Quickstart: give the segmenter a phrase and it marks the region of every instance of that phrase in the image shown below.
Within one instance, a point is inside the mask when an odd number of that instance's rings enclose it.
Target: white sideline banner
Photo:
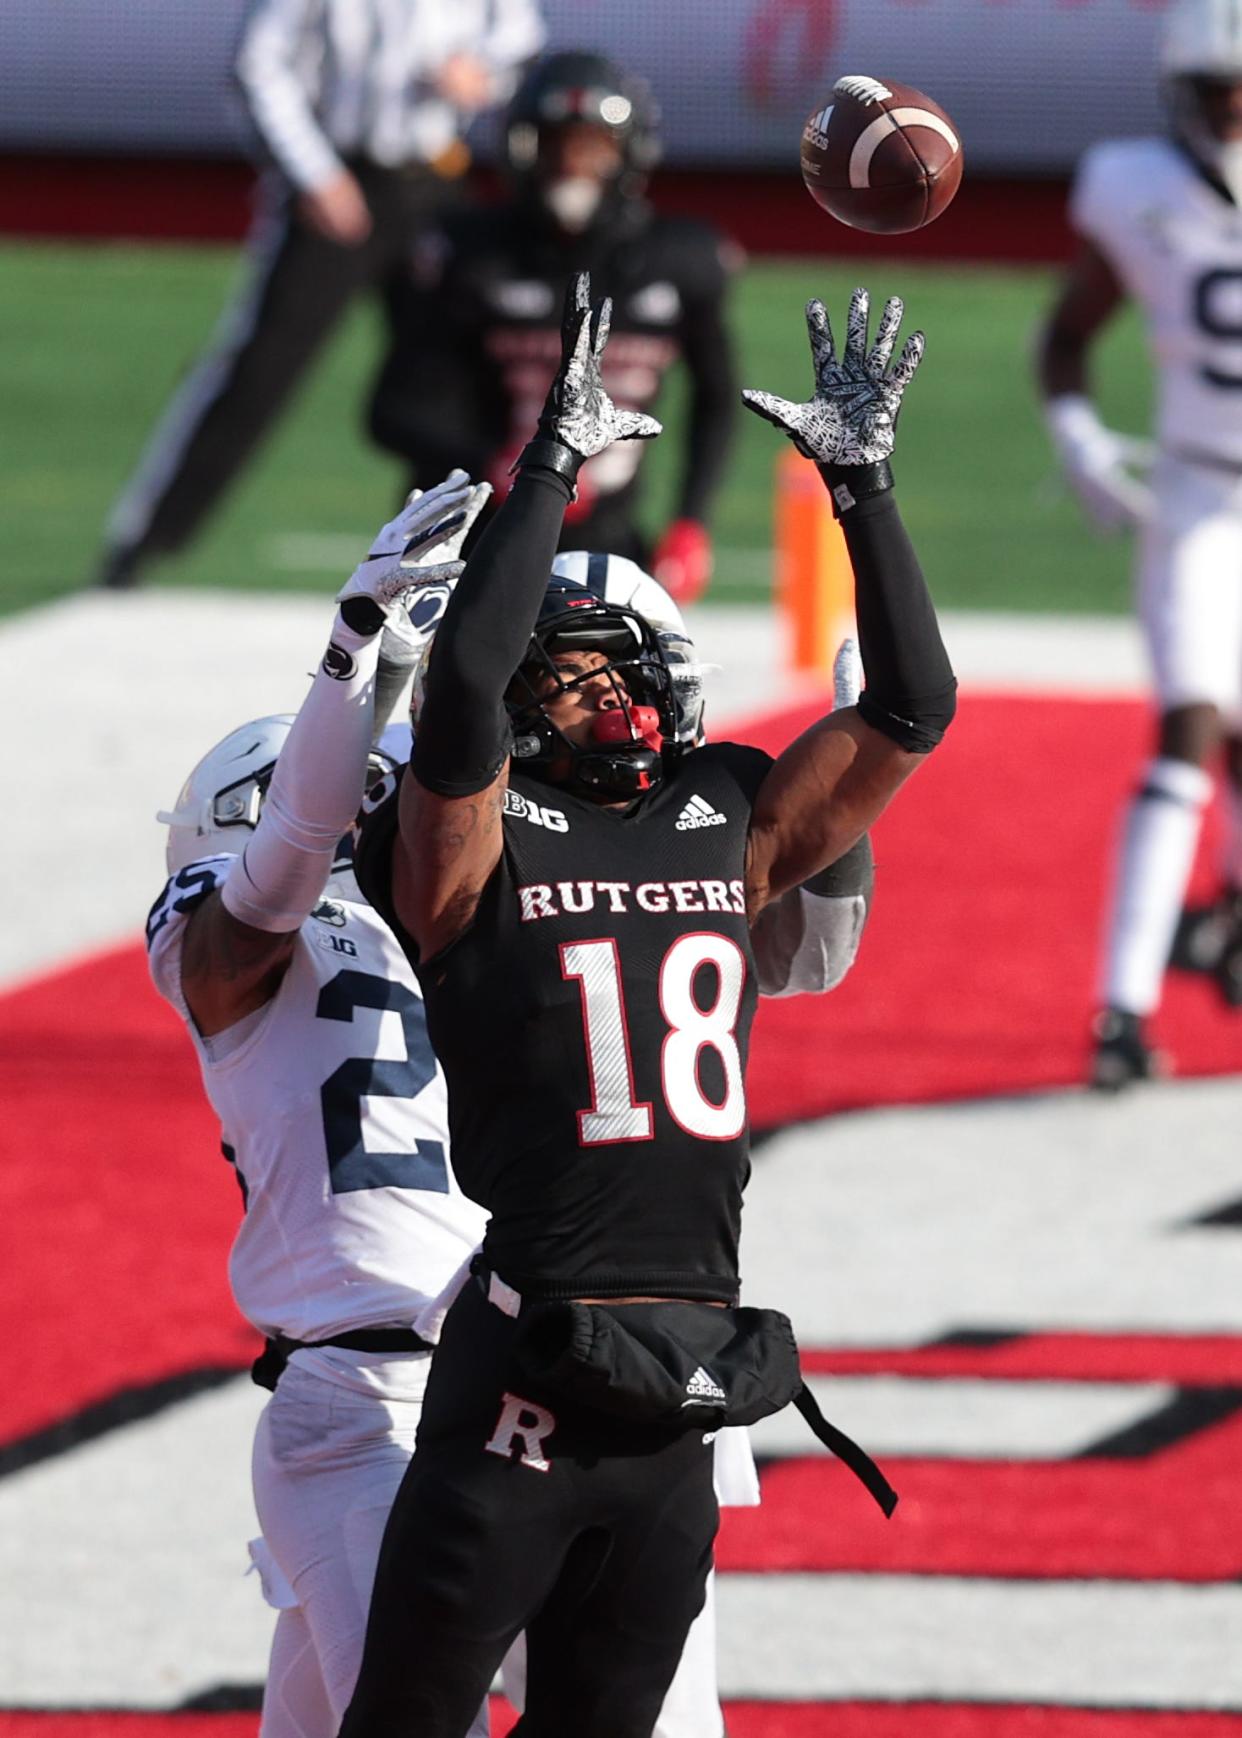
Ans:
[[[681,166],[795,167],[801,125],[843,73],[890,77],[923,88],[945,107],[960,127],[970,168],[1001,173],[1064,172],[1092,139],[1158,128],[1161,116],[1153,67],[1165,0],[543,0],[553,47],[599,48],[650,82],[661,108],[669,163]],[[0,9],[0,67],[4,67],[4,101],[0,108],[0,149],[223,154],[246,149],[248,130],[228,75],[247,0],[5,0]]]

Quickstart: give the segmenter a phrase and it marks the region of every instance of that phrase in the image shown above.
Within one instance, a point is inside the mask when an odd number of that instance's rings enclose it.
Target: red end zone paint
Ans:
[[[235,1311],[227,1287],[224,1265],[241,1207],[235,1176],[220,1155],[218,1129],[203,1097],[197,1066],[179,1021],[149,986],[143,948],[130,945],[0,998],[0,1088],[5,1106],[6,1150],[0,1168],[0,1222],[13,1229],[0,1276],[0,1441],[27,1433],[117,1390],[206,1364],[245,1364],[257,1349],[255,1336]]]
[[[1237,1716],[1002,1705],[846,1702],[829,1704],[736,1702],[723,1705],[730,1738],[1238,1738],[1242,1723]],[[253,1714],[40,1713],[0,1710],[0,1738],[255,1738],[258,1717]],[[508,1705],[492,1699],[491,1738],[507,1738],[516,1720]]]
[[[1141,703],[1122,700],[1039,699],[967,693],[945,743],[915,775],[874,830],[877,873],[874,905],[855,970],[832,995],[761,1003],[754,1031],[748,1085],[752,1120],[756,1128],[868,1105],[936,1101],[1072,1085],[1086,1078],[1089,1018],[1118,813],[1147,753],[1150,715]],[[1242,1069],[1242,1020],[1224,1010],[1205,980],[1173,976],[1154,1028],[1183,1075],[1229,1073]],[[736,734],[775,753],[823,713],[824,703],[756,720]],[[1200,850],[1201,884],[1213,885],[1215,822],[1211,819]]]
[[[801,1349],[801,1365],[804,1373],[830,1375],[892,1375],[921,1377],[1102,1382],[1161,1382],[1186,1387],[1242,1386],[1242,1339],[1235,1336],[1114,1335],[1047,1333],[1016,1336],[991,1345],[941,1344],[910,1348]]]
[[[1236,1508],[1237,1465],[1242,1449],[1242,1422],[1236,1417],[1151,1458],[1050,1462],[934,1460],[881,1456],[884,1472],[901,1496],[893,1519],[880,1524],[869,1498],[845,1468],[820,1459],[785,1461],[764,1470],[761,1508],[723,1511],[715,1561],[722,1571],[795,1572],[859,1572],[1058,1580],[1079,1577],[1129,1581],[1221,1582],[1242,1576],[1242,1541],[1220,1520]]]
[[[1139,703],[967,696],[946,745],[921,769],[876,830],[877,898],[856,971],[836,993],[762,1006],[748,1074],[753,1117],[757,1127],[869,1104],[940,1100],[1074,1083],[1082,1078],[1099,919],[1117,808],[1142,759],[1149,723]],[[12,1440],[118,1390],[210,1363],[244,1367],[256,1344],[228,1297],[224,1265],[241,1204],[181,1024],[151,989],[138,942],[0,998],[0,1089],[6,1109],[0,1204],[4,1224],[21,1228],[0,1271],[0,1440]],[[1228,1072],[1242,1067],[1242,1021],[1224,1014],[1203,982],[1173,979],[1158,1028],[1185,1073]],[[776,750],[821,712],[816,704],[760,720],[740,735]]]

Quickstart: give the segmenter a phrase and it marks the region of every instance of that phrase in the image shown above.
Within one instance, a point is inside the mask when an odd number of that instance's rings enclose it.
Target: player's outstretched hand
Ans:
[[[392,606],[413,588],[435,582],[454,582],[465,566],[459,555],[462,540],[491,490],[488,485],[473,486],[467,473],[456,469],[441,483],[426,492],[414,491],[398,515],[379,531],[365,560],[359,565],[336,597],[349,624],[361,632],[377,632]],[[375,608],[371,611],[351,611],[360,618],[356,624],[347,612],[352,600],[364,600]]]
[[[1089,399],[1078,395],[1068,395],[1049,401],[1046,408],[1049,430],[1068,482],[1094,526],[1104,532],[1122,531],[1138,525],[1152,516],[1154,498],[1146,476],[1156,453],[1152,443],[1113,431],[1102,422]]]
[[[851,298],[844,351],[839,359],[824,304],[816,298],[807,304],[806,314],[815,373],[815,389],[812,398],[801,405],[762,391],[744,390],[741,395],[747,407],[787,433],[801,452],[821,464],[852,466],[872,465],[888,458],[893,450],[896,421],[904,393],[920,363],[926,346],[922,331],[909,335],[895,363],[890,363],[903,312],[903,302],[894,296],[886,302],[873,346],[868,351],[869,294],[859,287]]]
[[[444,536],[433,543],[416,537],[407,547],[399,565],[422,584],[432,578],[441,581],[455,577],[440,571],[446,563],[461,568],[460,556],[466,539],[493,492],[491,482],[472,484],[466,472],[455,469],[439,488],[445,488],[463,478],[468,487],[464,503],[460,510],[449,516],[450,522]],[[406,508],[428,497],[416,489],[407,499]]]
[[[609,332],[612,306],[610,297],[593,305],[590,298],[590,275],[586,271],[576,274],[567,291],[562,321],[562,360],[539,421],[539,432],[558,440],[584,458],[592,457],[618,439],[650,439],[662,432],[662,425],[655,419],[635,411],[617,409],[604,387],[600,365]]]

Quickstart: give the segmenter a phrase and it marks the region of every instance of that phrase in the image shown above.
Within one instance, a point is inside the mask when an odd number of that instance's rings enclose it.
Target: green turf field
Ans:
[[[743,383],[802,398],[811,382],[802,308],[808,294],[822,294],[839,325],[852,285],[866,281],[876,299],[896,291],[929,334],[928,354],[903,416],[897,461],[902,503],[940,602],[949,608],[1116,610],[1127,604],[1126,543],[1093,537],[1056,481],[1029,381],[1030,338],[1053,282],[1046,271],[754,262],[737,285],[735,304]],[[236,256],[223,248],[6,245],[0,248],[0,452],[0,518],[4,539],[0,608],[10,609],[75,590],[91,572],[102,520],[170,389],[207,337],[231,282]],[[360,410],[381,339],[376,309],[361,305],[335,340],[275,435],[188,555],[151,573],[169,583],[327,589],[394,503],[400,475],[394,462],[370,449],[360,431]],[[782,442],[771,427],[744,413],[731,471],[716,513],[719,600],[758,599],[768,590],[772,465]],[[1105,417],[1136,432],[1144,427],[1149,385],[1137,327],[1127,318],[1111,333],[1100,357],[1100,388]],[[648,510],[656,522],[679,464],[677,404],[663,406],[668,432],[651,453]]]

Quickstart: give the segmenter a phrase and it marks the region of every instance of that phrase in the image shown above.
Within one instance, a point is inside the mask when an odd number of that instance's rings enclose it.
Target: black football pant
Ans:
[[[490,1305],[472,1280],[452,1308],[433,1362],[415,1451],[388,1522],[378,1565],[359,1680],[340,1738],[464,1738],[514,1637],[527,1629],[527,1700],[516,1738],[650,1738],[692,1622],[702,1607],[718,1518],[712,1479],[712,1448],[700,1429],[675,1435],[567,1410],[530,1385],[510,1351],[517,1323]]]
[[[263,187],[261,210],[250,237],[247,278],[221,318],[213,343],[182,384],[158,424],[135,473],[112,511],[107,537],[109,550],[137,565],[149,555],[176,551],[186,544],[274,422],[300,377],[358,290],[379,283],[397,267],[416,232],[426,225],[445,200],[445,183],[428,169],[394,170],[352,162],[372,212],[373,228],[368,240],[357,248],[334,244],[301,222],[292,190],[273,176]]]

